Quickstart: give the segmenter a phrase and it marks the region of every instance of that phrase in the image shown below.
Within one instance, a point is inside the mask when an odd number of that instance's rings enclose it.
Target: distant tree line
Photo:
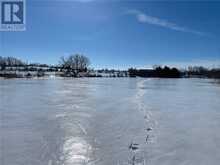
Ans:
[[[26,65],[25,62],[21,61],[21,60],[14,57],[4,57],[0,56],[0,65],[2,70],[6,69],[5,68],[5,67],[10,66],[25,66]]]
[[[149,77],[168,78],[178,78],[182,77],[189,78],[193,77],[202,78],[220,78],[220,68],[214,68],[210,69],[200,66],[192,66],[185,70],[179,70],[176,68],[171,68],[167,66],[163,67],[159,66],[154,66],[153,69],[140,69],[130,68],[128,71],[130,77]]]
[[[17,75],[19,75],[23,74],[15,71],[26,72],[27,72],[26,77],[34,75],[40,76],[44,76],[45,74],[43,73],[48,72],[59,72],[60,76],[77,77],[86,76],[86,73],[90,64],[90,62],[89,58],[83,55],[79,54],[74,54],[76,55],[71,55],[67,57],[61,57],[58,65],[51,65],[36,63],[26,63],[19,59],[14,57],[4,57],[0,56],[0,71],[4,71],[5,72],[0,72],[0,76],[3,77],[20,77]]]
[[[185,74],[189,77],[199,77],[204,78],[202,77],[211,78],[220,78],[220,68],[214,68],[210,69],[200,66],[190,66],[186,72],[185,70]]]
[[[51,66],[50,66],[46,64],[34,63],[26,63],[19,59],[14,57],[4,57],[0,56],[0,68],[1,70],[5,70],[7,66],[10,70],[10,67],[20,68],[19,67],[25,68],[31,71],[35,71],[37,67],[38,68],[59,68],[67,70],[71,72],[72,71],[79,71],[77,72],[87,71],[88,67],[90,63],[89,59],[86,56],[77,54],[75,55],[71,55],[65,58],[66,57],[61,57],[60,60],[59,65]]]
[[[180,78],[181,76],[181,72],[176,68],[169,68],[168,66],[162,67],[158,66],[153,69],[137,69],[131,68],[128,70],[130,77],[150,77],[167,78]]]
[[[102,74],[109,74],[109,77],[124,77],[128,76],[133,77],[149,77],[170,78],[190,77],[213,78],[220,78],[220,68],[214,68],[210,69],[200,66],[191,66],[187,68],[189,69],[184,70],[180,70],[176,68],[173,68],[166,66],[163,67],[154,65],[153,69],[141,69],[131,68],[126,71],[122,71],[111,69],[102,69],[94,71],[93,69],[88,70],[90,63],[89,58],[81,54],[74,54],[67,57],[61,57],[58,65],[51,65],[36,63],[28,63],[14,57],[4,57],[0,56],[0,71],[26,71],[24,72],[32,71],[36,71],[40,75],[44,75],[44,72],[61,72],[63,76],[74,77],[79,77],[84,76],[91,77],[95,77],[99,76],[102,77]],[[6,74],[2,72],[1,74]],[[97,74],[93,73],[97,72]]]

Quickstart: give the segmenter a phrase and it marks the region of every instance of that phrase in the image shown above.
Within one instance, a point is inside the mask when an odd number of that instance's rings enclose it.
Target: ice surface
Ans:
[[[47,79],[49,80],[26,79],[0,80],[0,165],[7,165],[108,165],[126,165],[130,164],[139,165],[208,165],[206,164],[218,165],[220,161],[220,105],[219,101],[220,95],[220,85],[211,80],[197,79],[154,79],[104,78],[100,79],[86,78],[81,79]]]

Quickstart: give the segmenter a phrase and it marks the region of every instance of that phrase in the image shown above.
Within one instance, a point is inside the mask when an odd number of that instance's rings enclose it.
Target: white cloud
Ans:
[[[150,24],[162,27],[173,30],[183,32],[191,33],[196,34],[202,36],[207,36],[209,35],[203,32],[198,31],[190,29],[186,27],[177,25],[177,24],[170,22],[166,20],[151,16],[144,13],[138,10],[130,10],[126,12],[126,14],[130,14],[135,15],[138,21],[138,22],[143,23]]]

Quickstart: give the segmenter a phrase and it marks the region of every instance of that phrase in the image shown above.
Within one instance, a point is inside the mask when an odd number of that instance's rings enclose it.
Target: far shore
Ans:
[[[202,66],[190,66],[186,69],[180,69],[175,67],[155,65],[151,69],[147,69],[143,68],[144,69],[128,68],[127,70],[111,69],[94,69],[90,67],[90,62],[89,58],[83,55],[79,54],[74,54],[76,55],[71,55],[67,57],[61,57],[59,64],[55,65],[42,64],[36,63],[26,63],[21,60],[14,57],[0,57],[0,77],[9,78],[32,78],[39,77],[37,78],[44,77],[71,77],[75,78],[86,77],[96,77],[100,78],[105,77],[113,78],[120,77],[132,77],[155,78],[207,78],[220,79],[220,68],[206,68]]]
[[[0,78],[7,78],[5,79],[14,78],[53,78],[57,77],[64,78],[70,77],[75,78],[86,78],[84,77],[91,78],[123,78],[127,77],[134,78],[138,77],[147,78],[205,78],[220,79],[220,71],[219,69],[213,70],[199,70],[199,69],[191,71],[181,71],[175,68],[164,67],[164,68],[159,67],[155,69],[131,69],[133,68],[126,70],[116,70],[112,69],[110,70],[106,69],[96,70],[90,70],[82,71],[71,69],[71,70],[60,68],[46,67],[48,68],[39,68],[41,67],[35,68],[33,67],[24,69],[23,67],[7,67],[3,70],[0,70]]]

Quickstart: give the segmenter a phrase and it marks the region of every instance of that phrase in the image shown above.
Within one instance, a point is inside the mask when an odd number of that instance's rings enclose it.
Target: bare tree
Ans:
[[[86,71],[90,63],[89,59],[86,56],[78,54],[74,54],[76,55],[71,55],[66,58],[65,57],[61,57],[60,60],[60,65],[65,69],[77,71],[77,72],[82,71]]]
[[[0,65],[2,70],[4,70],[5,67],[9,66],[10,67],[15,66],[15,67],[19,66],[23,66],[26,64],[24,62],[19,59],[18,59],[14,57],[1,57],[0,55]]]
[[[79,67],[84,70],[87,69],[88,65],[89,67],[90,61],[87,57],[81,55],[80,57],[79,55]]]

